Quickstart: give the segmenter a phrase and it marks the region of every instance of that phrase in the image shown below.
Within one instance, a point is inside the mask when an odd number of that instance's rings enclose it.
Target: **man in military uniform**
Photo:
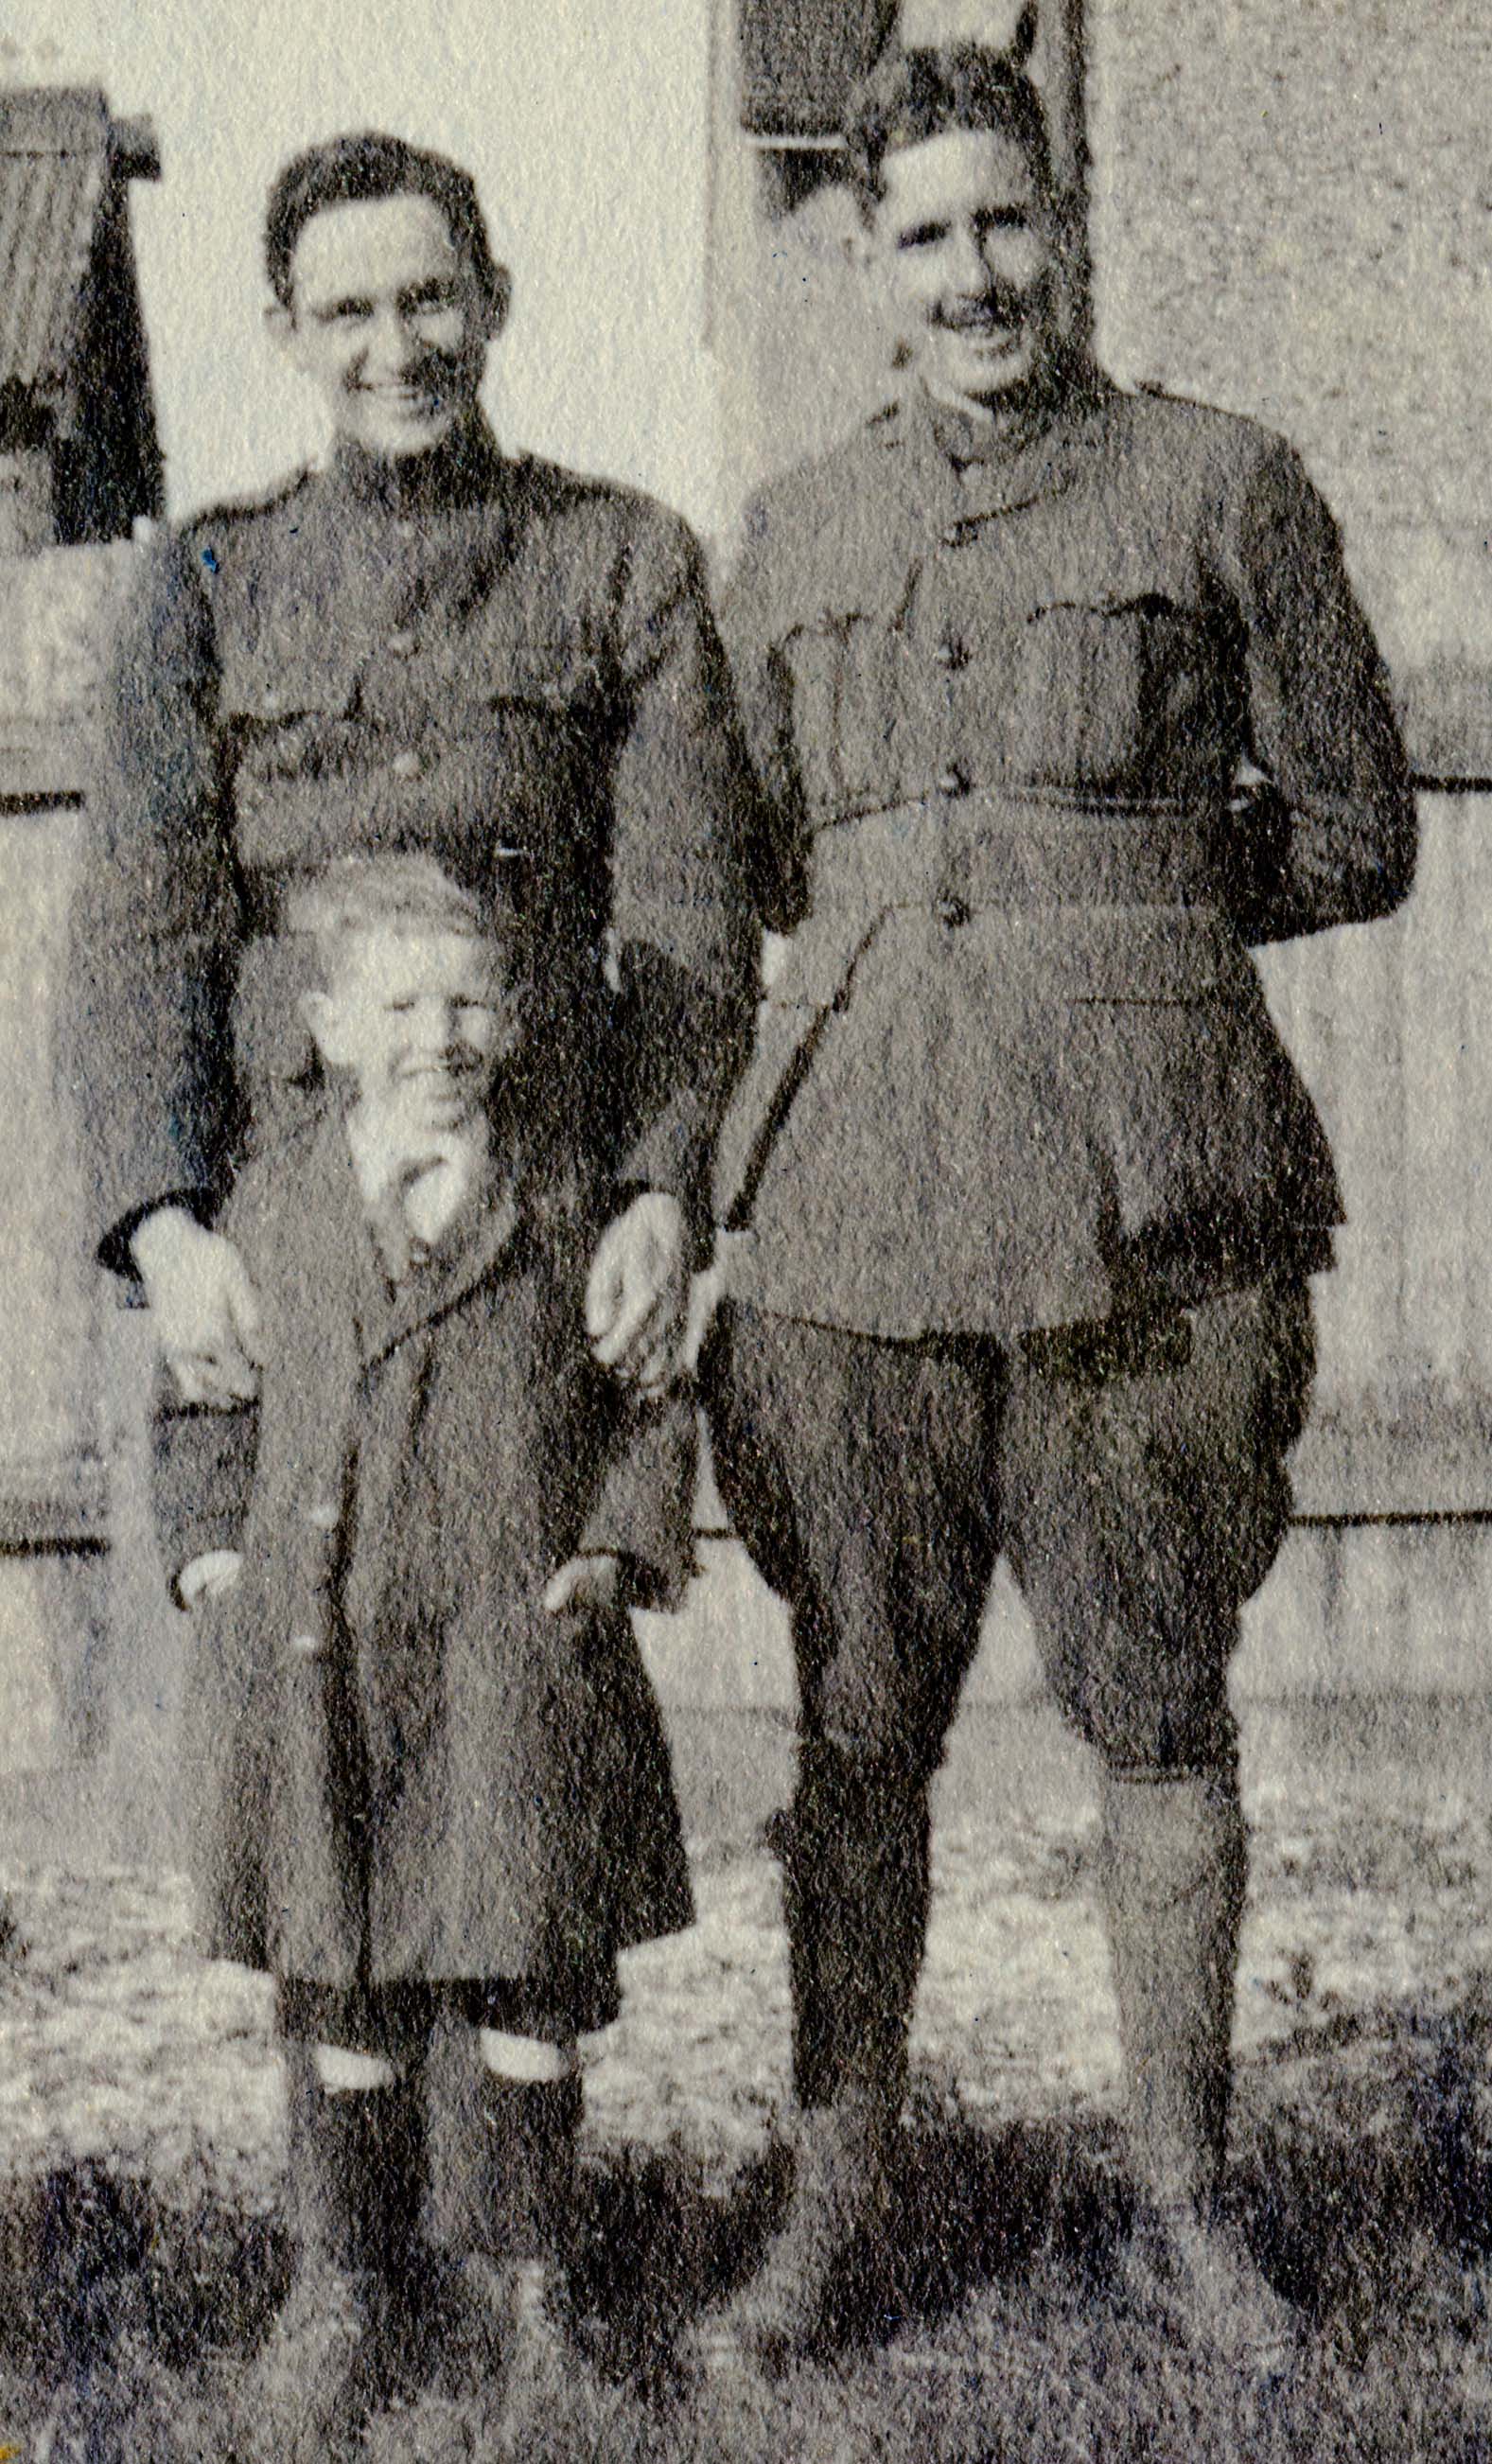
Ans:
[[[1242,1603],[1267,1573],[1288,1519],[1285,1455],[1304,1419],[1313,1359],[1307,1276],[1328,1265],[1340,1201],[1322,1129],[1270,1023],[1247,945],[1383,915],[1409,891],[1415,814],[1378,655],[1345,578],[1333,522],[1287,445],[1246,420],[1113,385],[1065,332],[1062,258],[1071,235],[1038,99],[1017,59],[960,47],[891,56],[869,78],[849,132],[869,262],[893,306],[911,376],[903,401],[754,504],[724,625],[776,829],[761,913],[788,941],[719,1150],[721,1217],[745,1236],[710,1365],[716,1467],[729,1508],[764,1575],[791,1602],[801,1694],[800,1779],[780,1832],[793,1991],[798,2168],[787,2223],[734,2323],[765,2350],[799,2350],[829,2331],[836,2271],[883,2201],[928,1908],[928,1794],[1002,1550],[1031,1609],[1048,1681],[1100,1762],[1103,1880],[1143,2224],[1130,2261],[1192,2340],[1262,2366],[1288,2342],[1288,2317],[1218,2209],[1245,1838],[1226,1679]]]
[[[682,523],[638,495],[499,451],[478,409],[478,384],[508,302],[469,176],[392,138],[362,135],[317,147],[291,164],[271,191],[266,238],[274,332],[331,414],[330,457],[263,500],[198,517],[153,556],[119,653],[98,768],[95,843],[77,913],[76,1063],[86,1104],[102,1256],[143,1282],[164,1358],[186,1402],[208,1408],[254,1394],[260,1305],[241,1255],[213,1222],[241,1159],[307,1114],[318,1067],[299,999],[306,942],[284,930],[299,883],[350,852],[421,851],[533,938],[534,1048],[573,1109],[561,1144],[591,1156],[616,1195],[581,1302],[599,1358],[647,1390],[668,1382],[679,1349],[691,1271],[710,1232],[708,1158],[750,1020],[749,918],[738,850],[756,795],[694,544]],[[377,2230],[384,2152],[419,2123],[419,2082],[391,2072],[381,2041],[314,2046],[293,2106],[293,2169],[305,2244],[377,2267],[399,2236]],[[546,2129],[574,2131],[573,2078],[544,2075]],[[299,2348],[284,2365],[288,2386],[324,2366]],[[226,1438],[217,1475],[243,1483]],[[329,1511],[307,1494],[308,1524]]]
[[[77,918],[84,989],[78,1038],[105,1259],[143,1277],[164,1353],[189,1398],[225,1401],[252,1388],[255,1306],[240,1263],[209,1225],[237,1153],[289,1108],[313,1063],[277,920],[297,872],[357,848],[428,848],[472,889],[505,867],[554,935],[553,1031],[604,1042],[618,1091],[614,1160],[627,1201],[602,1243],[589,1302],[602,1357],[647,1380],[663,1375],[683,1308],[712,1136],[734,1064],[747,960],[736,851],[749,785],[695,546],[683,524],[642,497],[497,449],[476,392],[509,302],[470,177],[391,137],[357,136],[312,149],[282,172],[271,196],[265,243],[276,340],[330,412],[330,458],[258,502],[214,509],[191,521],[156,555],[121,645],[98,767],[96,849]]]

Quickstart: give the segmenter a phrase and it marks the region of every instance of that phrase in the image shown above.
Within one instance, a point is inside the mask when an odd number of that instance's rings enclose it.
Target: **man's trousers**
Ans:
[[[1033,1616],[1044,1674],[1057,1701],[1117,1780],[1198,1780],[1236,1796],[1237,1746],[1226,1683],[1242,1605],[1273,1564],[1289,1514],[1285,1455],[1303,1425],[1315,1358],[1308,1290],[1294,1276],[1177,1308],[998,1343],[966,1336],[896,1344],[732,1305],[722,1314],[702,1366],[719,1488],[735,1526],[763,1576],[791,1606],[800,1697],[801,1763],[793,1805],[779,1830],[793,1974],[797,2095],[808,2106],[872,2080],[896,2091],[923,1948],[929,1903],[928,1793],[976,1647],[994,1564],[1003,1551]]]

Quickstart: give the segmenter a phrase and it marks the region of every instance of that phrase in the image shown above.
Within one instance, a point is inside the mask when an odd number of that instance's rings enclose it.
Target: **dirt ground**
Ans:
[[[1492,2455],[1492,2338],[1482,2291],[1492,2126],[1488,1936],[1492,1891],[1492,1708],[1431,1701],[1255,1709],[1244,1739],[1255,1870],[1240,1991],[1236,2145],[1240,2196],[1277,2278],[1303,2299],[1316,2326],[1311,2391],[1287,2417],[1240,2427],[1230,2390],[1196,2385],[1151,2326],[1126,2322],[1104,2272],[1123,2210],[1113,2145],[1118,2045],[1089,1878],[1095,1818],[1085,1763],[1044,1709],[980,1706],[961,1721],[940,1791],[935,1919],[918,2020],[903,2238],[864,2348],[835,2370],[801,2374],[792,2389],[644,2398],[633,2385],[508,2449],[443,2452],[681,2456]],[[261,1984],[194,1957],[181,1879],[142,1865],[91,1872],[63,1854],[55,1819],[32,1857],[12,1814],[4,1876],[9,1922],[0,1969],[0,2222],[15,2298],[0,2339],[0,2447],[38,2459],[222,2454],[210,2387],[254,2341],[284,2271],[282,2092]],[[691,1933],[630,1957],[625,2013],[590,2062],[586,2132],[598,2309],[630,2309],[623,2342],[701,2299],[771,2219],[771,2128],[786,2086],[786,1988],[775,1874],[758,1834],[791,1767],[786,1725],[760,1714],[672,1715],[700,1910]]]

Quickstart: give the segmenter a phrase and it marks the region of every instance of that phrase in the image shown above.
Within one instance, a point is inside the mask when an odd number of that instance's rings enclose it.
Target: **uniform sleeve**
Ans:
[[[708,1220],[708,1163],[727,1095],[748,1047],[757,955],[746,890],[746,863],[757,795],[695,543],[683,525],[650,512],[631,542],[623,592],[621,637],[625,719],[613,768],[612,919],[620,974],[621,1048],[627,1056],[622,1180],[679,1195],[701,1228]]]
[[[1231,581],[1242,620],[1249,752],[1266,782],[1250,819],[1251,861],[1241,886],[1237,922],[1251,942],[1276,939],[1388,914],[1407,896],[1414,878],[1417,828],[1408,763],[1393,712],[1384,663],[1347,577],[1336,524],[1293,451],[1272,439],[1239,498]]]
[[[225,1410],[182,1404],[163,1372],[152,1415],[151,1492],[154,1523],[168,1588],[173,1589],[185,1566],[200,1553],[240,1548],[253,1483],[259,1422],[258,1406],[249,1403]]]
[[[688,1393],[678,1392],[662,1397],[621,1403],[615,1439],[599,1497],[581,1541],[581,1553],[612,1553],[625,1560],[629,1573],[628,1604],[647,1609],[677,1608],[693,1570],[692,1507],[697,1458],[697,1431],[693,1402]]]
[[[789,681],[772,620],[770,578],[776,542],[768,507],[758,498],[747,508],[743,551],[720,596],[720,624],[751,757],[762,794],[750,850],[749,873],[754,912],[768,931],[788,932],[801,919],[805,904],[804,864],[808,834],[804,800],[794,749]]]
[[[213,730],[216,674],[209,615],[185,541],[175,540],[151,555],[120,635],[108,678],[89,795],[88,832],[72,919],[68,1058],[79,1091],[93,1188],[95,1230],[105,1264],[126,1266],[128,1236],[143,1215],[168,1198],[208,1206],[220,1186],[231,1139],[232,1080],[228,1013],[238,916],[231,856],[222,814]]]

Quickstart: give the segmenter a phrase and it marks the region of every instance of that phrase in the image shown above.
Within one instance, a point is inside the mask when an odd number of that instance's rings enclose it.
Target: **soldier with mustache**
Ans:
[[[929,1794],[1002,1551],[1031,1609],[1048,1683],[1097,1758],[1102,1808],[1101,1888],[1120,2017],[1139,2220],[1129,2267],[1192,2343],[1266,2373],[1289,2351],[1293,2325],[1220,2201],[1245,1838],[1227,1676],[1242,1605],[1273,1563],[1290,1513],[1285,1456],[1305,1419],[1314,1360],[1308,1277],[1329,1265],[1340,1199],[1323,1130],[1267,1015],[1249,946],[1386,914],[1407,895],[1415,864],[1415,808],[1378,653],[1346,579],[1334,523],[1289,446],[1247,419],[1114,385],[1069,331],[1062,261],[1076,240],[1037,94],[1018,57],[960,46],[889,55],[861,91],[847,131],[867,265],[895,312],[910,378],[901,401],[756,502],[723,623],[774,824],[760,913],[788,942],[720,1148],[718,1208],[742,1240],[707,1369],[721,1493],[760,1571],[791,1606],[801,1695],[800,1775],[780,1831],[793,1996],[797,2176],[786,2226],[729,2325],[761,2353],[790,2355],[832,2336],[855,2249],[885,2212],[929,1903]]]

